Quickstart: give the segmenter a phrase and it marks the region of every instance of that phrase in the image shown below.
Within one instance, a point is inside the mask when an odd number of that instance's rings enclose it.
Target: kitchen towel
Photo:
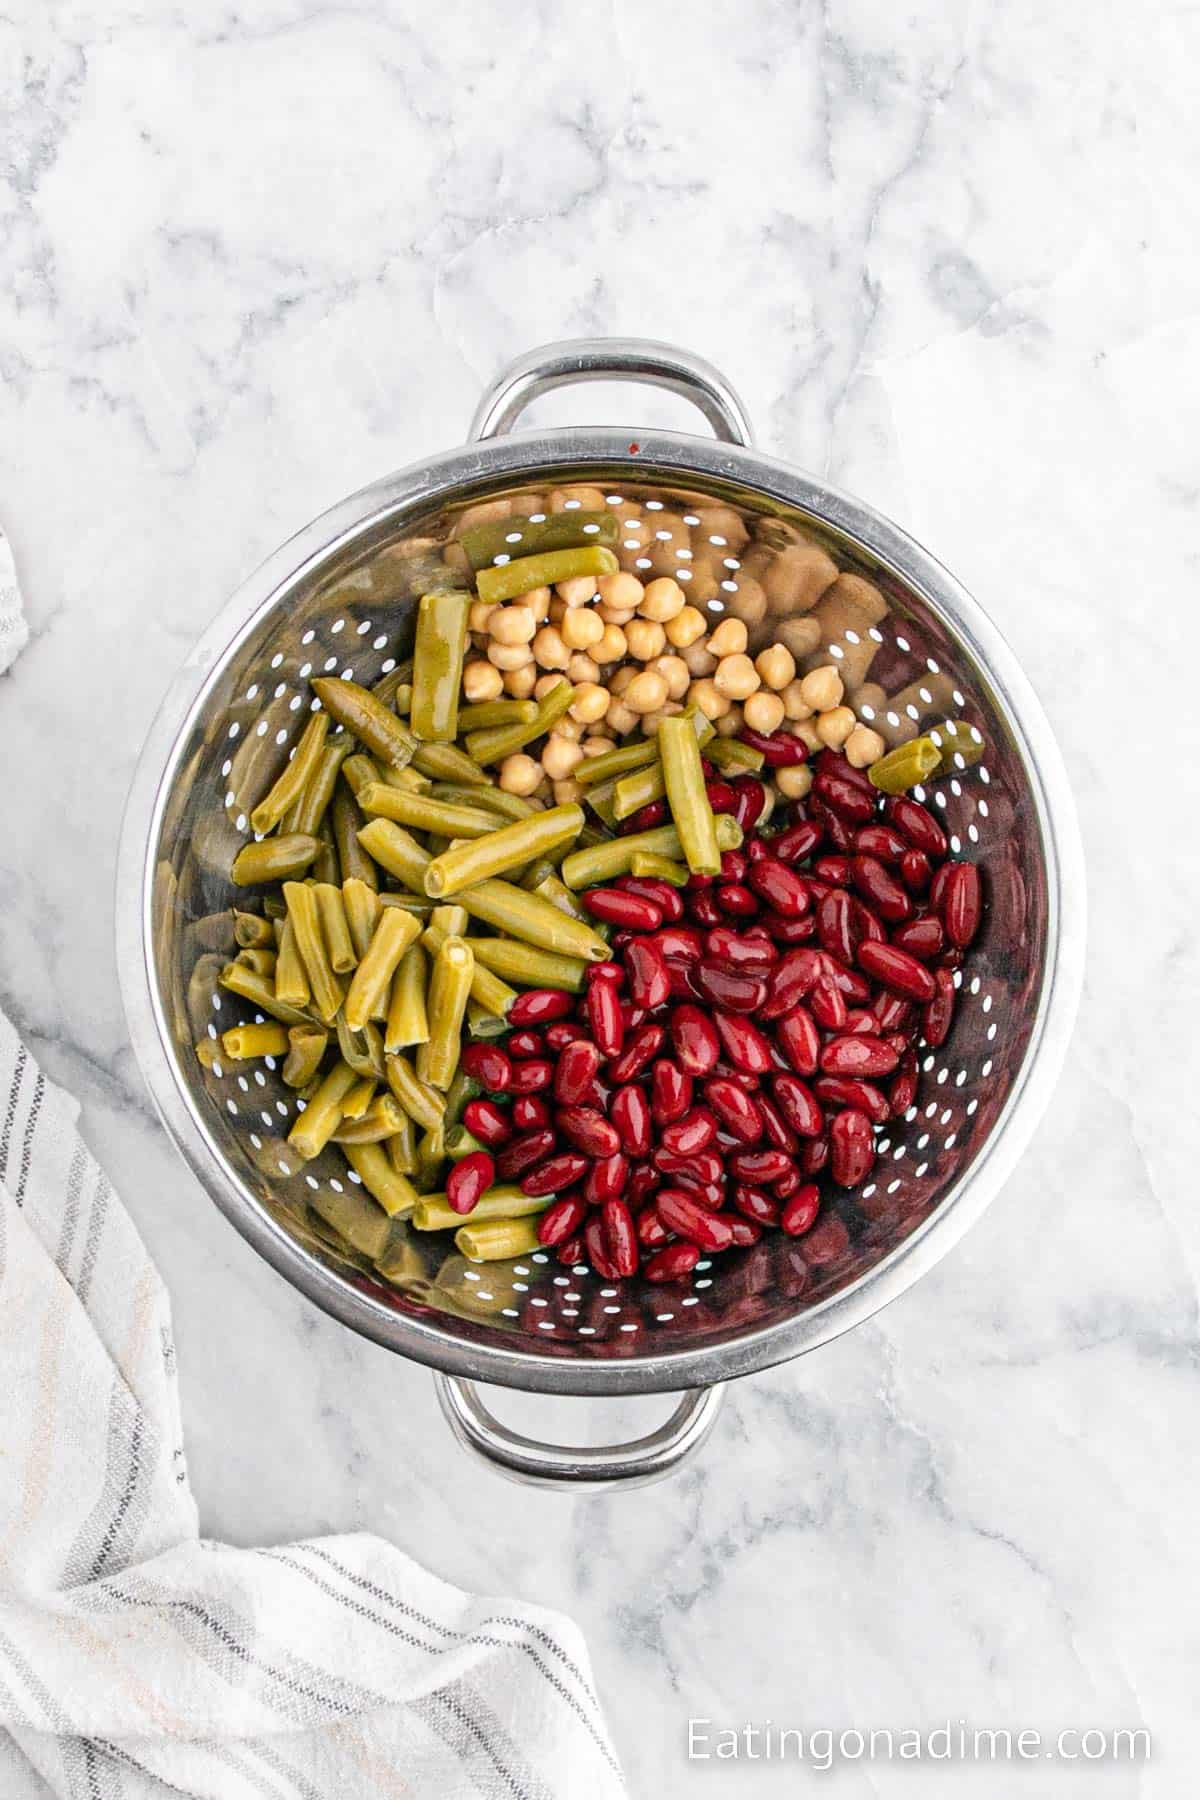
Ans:
[[[0,1796],[12,1800],[52,1795],[89,1800],[147,1800],[182,1794],[212,1800],[568,1800],[607,1800],[625,1793],[579,1632],[564,1616],[513,1601],[468,1595],[436,1578],[383,1540],[360,1534],[243,1550],[202,1539],[187,1477],[168,1297],[129,1217],[76,1130],[77,1104],[47,1080],[0,1011]],[[17,653],[26,632],[14,583],[0,565],[0,670]]]

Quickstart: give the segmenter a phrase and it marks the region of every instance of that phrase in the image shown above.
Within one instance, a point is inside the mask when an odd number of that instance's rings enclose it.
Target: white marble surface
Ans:
[[[84,1098],[86,1126],[166,1274],[175,1304],[193,1473],[206,1530],[244,1543],[355,1526],[386,1532],[450,1579],[561,1604],[585,1625],[635,1794],[808,1792],[818,1779],[775,1765],[687,1766],[687,1715],[796,1724],[1150,1726],[1156,1754],[1141,1771],[1039,1762],[1014,1770],[844,1767],[839,1795],[1176,1796],[1192,1792],[1196,1745],[1197,1235],[1184,1177],[1194,1139],[1197,867],[1195,686],[1200,362],[1195,8],[918,0],[900,10],[860,0],[504,8],[477,1],[17,0],[0,21],[3,102],[0,505],[27,591],[34,641],[1,688],[0,997],[52,1072]],[[1056,1101],[1018,1175],[961,1248],[888,1312],[823,1352],[740,1385],[702,1462],[671,1485],[592,1503],[530,1495],[470,1467],[446,1438],[425,1373],[355,1339],[289,1291],[211,1210],[154,1121],[129,1050],[113,972],[111,894],[117,822],[136,749],[171,671],[242,572],[334,497],[462,433],[480,384],[511,354],[547,338],[598,330],[675,338],[723,364],[745,394],[765,446],[863,493],[935,547],[1005,627],[1050,710],[1077,790],[1091,874],[1091,942],[1082,1020]],[[654,1410],[596,1403],[606,1425]]]

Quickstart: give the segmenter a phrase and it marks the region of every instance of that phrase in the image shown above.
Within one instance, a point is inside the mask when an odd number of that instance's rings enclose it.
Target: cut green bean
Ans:
[[[356,1121],[364,1115],[374,1098],[377,1084],[373,1076],[361,1077],[343,1100],[343,1122]]]
[[[385,1257],[393,1236],[393,1226],[387,1214],[355,1186],[345,1186],[340,1193],[326,1185],[307,1195],[309,1207],[357,1253],[374,1262]]]
[[[590,511],[571,509],[538,519],[511,517],[485,521],[463,531],[459,540],[473,571],[485,569],[500,555],[511,559],[586,546],[616,547],[620,529],[619,514],[614,511]]]
[[[370,691],[382,703],[386,705],[392,704],[400,688],[411,684],[413,669],[412,657],[408,657],[399,662],[376,682]]]
[[[625,744],[594,757],[583,759],[574,772],[574,777],[585,788],[620,777],[632,771],[656,764],[659,759],[657,746],[653,737]]]
[[[485,1150],[486,1146],[471,1133],[465,1126],[458,1124],[445,1131],[444,1138],[445,1153],[449,1161],[456,1162],[462,1160],[465,1156]]]
[[[385,1153],[378,1144],[369,1142],[344,1142],[340,1146],[347,1160],[367,1189],[389,1217],[408,1217],[417,1201],[417,1191],[410,1180],[392,1167]]]
[[[467,1104],[483,1092],[481,1084],[464,1070],[460,1064],[446,1092],[446,1110],[443,1122],[445,1130],[449,1131],[453,1126],[457,1125]]]
[[[402,957],[419,935],[419,921],[400,909],[383,908],[367,952],[358,965],[345,998],[344,1015],[350,1030],[361,1030],[380,1007],[385,1010],[393,976]]]
[[[487,879],[462,890],[458,897],[470,914],[509,936],[539,948],[588,961],[606,961],[609,954],[606,942],[591,925],[571,917],[541,897],[500,879]]]
[[[318,712],[311,717],[299,737],[294,752],[278,778],[264,797],[250,812],[251,827],[257,833],[265,835],[273,830],[287,812],[300,798],[319,761],[329,729],[330,719],[327,713]]]
[[[337,786],[340,769],[352,750],[354,740],[346,732],[339,732],[323,746],[315,767],[302,792],[281,823],[281,832],[316,833],[327,813]]]
[[[488,785],[491,778],[484,773],[467,753],[454,745],[435,743],[419,743],[412,760],[420,773],[434,781],[445,781],[474,786]]]
[[[344,974],[352,971],[359,959],[353,942],[341,888],[332,884],[315,884],[314,891],[323,935],[330,964],[335,974]]]
[[[309,870],[309,876],[314,881],[335,884],[342,879],[331,819],[327,816],[321,820],[316,832],[321,847]]]
[[[307,1007],[311,1000],[311,989],[305,965],[302,959],[291,916],[284,919],[280,938],[274,980],[275,994],[280,1001],[296,1007]]]
[[[426,931],[433,929],[440,931],[447,937],[462,937],[466,935],[469,924],[469,916],[465,908],[456,901],[434,906]]]
[[[357,961],[366,954],[375,928],[380,907],[380,900],[374,887],[361,879],[350,876],[342,884],[342,901]]]
[[[341,882],[356,880],[373,889],[378,888],[378,876],[373,862],[359,842],[358,834],[367,821],[351,792],[344,786],[339,784],[329,811],[338,855]]]
[[[359,1032],[351,1031],[342,1012],[334,1022],[340,1052],[343,1059],[361,1077],[372,1077],[378,1080],[386,1079],[386,1066],[381,1035],[374,1023],[370,1022]]]
[[[549,873],[530,890],[568,916],[587,923],[589,916],[585,909],[556,873]]]
[[[489,1041],[500,1037],[506,1033],[508,1027],[506,1019],[490,1012],[472,997],[468,1002],[465,1025],[468,1036],[474,1041]]]
[[[445,1162],[444,1135],[444,1122],[439,1121],[437,1125],[427,1130],[418,1142],[415,1182],[420,1194],[432,1191],[438,1181]]]
[[[466,740],[466,747],[472,759],[479,765],[496,763],[521,750],[529,743],[549,732],[566,713],[574,699],[575,688],[566,678],[562,677],[540,700],[534,718],[524,723],[494,727],[484,731],[472,732]]]
[[[425,872],[425,890],[430,896],[440,897],[520,867],[534,857],[544,856],[547,851],[572,842],[577,838],[584,822],[583,810],[575,803],[551,808],[528,819],[513,822],[456,849],[448,850],[433,860]]]
[[[542,809],[532,802],[520,796],[508,793],[496,786],[471,787],[449,782],[438,782],[431,787],[431,798],[475,807],[495,813],[509,820],[521,820],[537,816]]]
[[[485,836],[496,829],[495,815],[481,808],[458,805],[433,799],[427,795],[410,793],[381,783],[365,784],[357,798],[362,811],[373,817],[381,817],[416,830],[466,838]]]
[[[937,779],[943,776],[956,774],[978,763],[984,754],[985,742],[981,732],[967,721],[948,719],[931,728],[928,733],[929,739],[939,748],[940,758],[938,765],[925,779]]]
[[[501,1184],[484,1191],[470,1216],[480,1220],[509,1219],[536,1215],[546,1210],[555,1196],[527,1196],[516,1184]],[[441,1230],[460,1223],[464,1215],[453,1212],[442,1192],[421,1194],[411,1220],[414,1229],[421,1231]]]
[[[636,877],[662,880],[675,887],[685,887],[690,879],[690,872],[684,863],[659,855],[642,851],[632,857],[630,873]]]
[[[530,699],[498,699],[459,707],[459,732],[464,735],[473,730],[517,723],[527,723],[536,715],[537,703]]]
[[[263,947],[254,947],[239,951],[235,960],[262,975],[273,978],[277,962],[277,952]]]
[[[380,895],[380,906],[385,907],[394,907],[408,912],[423,922],[429,919],[436,906],[436,902],[424,895],[418,895],[410,892],[390,891]]]
[[[619,572],[619,563],[615,554],[603,545],[588,545],[576,548],[550,551],[479,569],[476,575],[476,589],[480,599],[489,604],[501,603],[516,598],[537,588],[587,575],[602,577]]]
[[[481,960],[476,953],[471,992],[472,1000],[488,1014],[504,1019],[517,996],[515,990],[510,987]],[[445,940],[445,934],[431,926],[423,935],[425,947],[433,955]],[[472,948],[477,952],[489,940],[471,939]]]
[[[445,1097],[421,1080],[409,1060],[400,1054],[389,1054],[386,1061],[388,1082],[393,1093],[407,1114],[419,1125],[427,1130],[436,1128],[441,1123],[445,1110]]]
[[[250,886],[295,878],[303,873],[322,851],[322,840],[315,835],[295,833],[246,843],[235,857],[230,871],[232,881],[239,886]]]
[[[269,1056],[285,1055],[288,1049],[288,1030],[278,1022],[256,1024],[244,1024],[225,1031],[221,1037],[221,1045],[226,1057],[232,1061],[256,1060]]]
[[[390,1163],[398,1172],[410,1175],[415,1173],[418,1166],[416,1128],[410,1116],[404,1112],[400,1127],[385,1144]]]
[[[334,1134],[333,1141],[337,1143],[382,1143],[399,1131],[406,1116],[391,1093],[374,1096],[366,1107],[356,1116],[352,1116],[349,1106],[345,1109],[342,1123]]]
[[[232,962],[225,965],[218,977],[219,985],[227,991],[237,994],[265,1013],[287,1025],[312,1025],[312,1020],[302,1007],[279,998],[271,981],[242,965]]]
[[[471,599],[465,592],[449,590],[424,594],[418,604],[415,643],[410,728],[421,741],[453,743],[458,733],[458,706],[467,633],[467,614]]]
[[[307,976],[317,1014],[323,1023],[330,1023],[342,1006],[343,990],[331,967],[325,947],[314,889],[302,883],[286,882],[283,889],[297,948]]]
[[[454,1241],[457,1249],[470,1261],[484,1263],[514,1259],[519,1256],[529,1255],[539,1248],[540,1242],[536,1226],[531,1220],[521,1219],[467,1222],[456,1231]]]
[[[724,772],[732,774],[758,774],[764,766],[765,758],[762,752],[736,738],[715,735],[705,748],[705,755],[712,764]]]
[[[275,941],[273,929],[269,920],[256,914],[241,912],[235,909],[233,913],[235,942],[239,948],[274,947]]]
[[[375,695],[353,682],[340,677],[314,677],[310,684],[329,714],[358,740],[371,755],[390,768],[403,768],[412,760],[417,739]]]
[[[668,802],[689,869],[693,874],[714,875],[720,872],[720,852],[717,841],[715,818],[706,791],[699,744],[691,722],[682,716],[661,718],[657,735]]]
[[[574,853],[565,860],[560,873],[567,886],[575,890],[603,884],[631,871],[632,856],[647,852],[676,859],[683,855],[681,842],[675,826],[665,826],[650,831],[632,834],[588,847]],[[722,814],[715,819],[718,850],[738,848],[742,841],[742,832],[732,815]]]
[[[329,1141],[341,1120],[344,1099],[358,1079],[354,1070],[344,1063],[339,1063],[326,1076],[288,1133],[288,1142],[305,1161],[311,1160],[318,1155]]]
[[[616,778],[610,778],[605,781],[584,789],[583,800],[608,832],[614,830],[616,825],[615,802]],[[589,822],[590,829],[595,831],[599,829]],[[607,833],[601,833],[601,842]]]
[[[444,1091],[448,1088],[458,1066],[464,1017],[470,993],[474,958],[470,944],[462,938],[449,937],[434,955],[427,1000],[430,1030],[429,1039],[418,1049],[417,1070],[419,1078],[431,1087]]]
[[[393,821],[376,817],[359,832],[359,841],[373,859],[423,899],[427,898],[424,889],[424,875],[431,858],[410,834]]]
[[[532,945],[503,938],[471,939],[476,961],[506,981],[529,987],[553,987],[575,992],[582,992],[589,963],[577,957],[539,949]]]
[[[621,821],[662,797],[666,791],[665,775],[660,761],[650,766],[630,772],[616,781],[613,796],[613,815],[616,820]]]
[[[282,1078],[287,1087],[304,1088],[317,1073],[328,1045],[328,1035],[324,1029],[314,1024],[303,1024],[290,1027],[288,1031],[288,1053],[282,1071]]]
[[[427,1042],[429,1034],[426,1003],[428,972],[427,954],[420,942],[415,942],[405,951],[394,974],[384,1036],[385,1050],[392,1053]]]

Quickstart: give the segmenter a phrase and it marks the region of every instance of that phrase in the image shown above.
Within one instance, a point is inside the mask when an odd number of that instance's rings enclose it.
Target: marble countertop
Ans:
[[[1197,1234],[1184,1171],[1194,1133],[1197,891],[1195,684],[1200,361],[1195,10],[918,1],[909,8],[700,3],[494,13],[479,0],[254,0],[185,10],[170,0],[55,0],[0,20],[7,146],[0,181],[0,507],[27,593],[33,641],[1,687],[0,1000],[52,1074],[83,1098],[85,1127],[163,1269],[174,1298],[191,1467],[206,1532],[245,1544],[356,1527],[384,1532],[451,1580],[561,1605],[582,1623],[635,1794],[801,1792],[814,1777],[747,1762],[688,1766],[686,1719],[841,1725],[1149,1726],[1155,1755],[1144,1769],[1043,1762],[921,1775],[881,1762],[843,1767],[838,1793],[1174,1797],[1195,1769],[1197,1403]],[[1018,1173],[965,1243],[884,1314],[820,1352],[737,1385],[702,1460],[672,1483],[614,1499],[532,1495],[471,1466],[447,1437],[425,1372],[357,1339],[287,1289],[208,1205],[155,1120],[128,1045],[113,963],[112,874],[121,807],[137,750],[172,670],[241,576],[297,526],[365,481],[461,438],[481,384],[510,356],[545,339],[601,331],[675,339],[719,362],[743,392],[765,448],[865,496],[938,551],[1004,628],[1049,709],[1075,785],[1090,870],[1090,956],[1079,1028],[1054,1103]],[[505,1416],[600,1435],[662,1411],[653,1403],[512,1401]],[[685,422],[666,402],[594,390],[546,408],[543,417]]]

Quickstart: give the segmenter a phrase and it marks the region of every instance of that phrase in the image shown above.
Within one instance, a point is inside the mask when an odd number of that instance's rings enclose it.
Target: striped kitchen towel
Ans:
[[[508,1600],[471,1596],[443,1583],[381,1539],[358,1534],[254,1551],[202,1540],[185,1465],[168,1296],[129,1218],[76,1130],[77,1105],[47,1080],[0,1011],[0,1795],[5,1800],[51,1795],[91,1800],[151,1800],[179,1794],[218,1800],[342,1800],[429,1796],[429,1800],[608,1800],[625,1792],[578,1630],[563,1616]],[[0,580],[0,666],[23,630]]]

